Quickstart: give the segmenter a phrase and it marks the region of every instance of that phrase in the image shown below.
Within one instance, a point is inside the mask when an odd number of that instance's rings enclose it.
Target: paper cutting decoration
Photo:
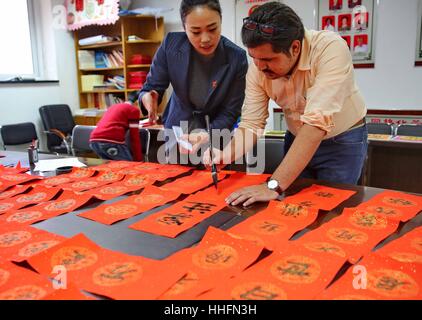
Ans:
[[[118,12],[118,0],[66,0],[68,30],[74,31],[85,26],[94,25],[101,25],[114,24],[119,19]]]

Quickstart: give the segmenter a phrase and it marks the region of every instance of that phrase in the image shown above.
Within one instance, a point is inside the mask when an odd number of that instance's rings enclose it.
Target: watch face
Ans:
[[[268,188],[271,189],[276,189],[278,186],[278,181],[274,180],[270,180],[268,183]]]

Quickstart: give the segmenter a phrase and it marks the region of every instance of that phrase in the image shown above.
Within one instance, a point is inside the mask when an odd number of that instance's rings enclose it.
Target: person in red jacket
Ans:
[[[90,145],[92,149],[101,159],[116,160],[142,161],[142,153],[139,129],[139,122],[141,114],[139,107],[133,104],[137,101],[138,92],[134,92],[129,96],[129,100],[124,103],[111,105],[98,124],[95,130],[91,133],[90,140]],[[128,129],[130,132],[130,148],[126,145],[125,138]]]

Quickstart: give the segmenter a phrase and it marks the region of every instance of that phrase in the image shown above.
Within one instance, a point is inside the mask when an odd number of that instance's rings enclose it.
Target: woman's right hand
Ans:
[[[154,90],[151,91],[143,95],[142,100],[143,105],[144,105],[148,112],[149,121],[152,123],[155,123],[157,119],[158,102],[159,96],[158,92]]]
[[[207,148],[204,153],[203,160],[203,164],[206,166],[211,166],[213,163],[217,165],[223,164],[223,151],[220,150],[216,148],[213,148],[213,159],[211,159],[210,149],[208,148]]]

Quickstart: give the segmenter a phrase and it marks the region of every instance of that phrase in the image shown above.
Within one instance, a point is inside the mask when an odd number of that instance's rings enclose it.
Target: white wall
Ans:
[[[376,40],[376,64],[375,69],[360,69],[356,70],[357,81],[369,108],[412,109],[422,109],[422,67],[414,67],[417,23],[417,8],[418,0],[407,0],[403,1],[389,0],[379,0],[378,22]],[[4,124],[28,121],[36,123],[38,130],[42,128],[39,117],[38,108],[44,104],[62,103],[69,104],[72,109],[78,109],[78,101],[75,54],[72,34],[64,30],[54,30],[53,35],[57,60],[57,73],[60,84],[40,84],[0,85],[0,124]],[[175,8],[172,12],[165,14],[166,31],[182,31],[178,9],[180,4],[180,0],[135,0],[131,7],[148,6]],[[284,2],[292,7],[301,17],[306,27],[315,28],[314,11],[316,7],[314,0],[285,0]],[[235,40],[235,0],[221,0],[223,11],[223,34],[231,40]],[[52,6],[62,4],[65,0],[51,0]]]
[[[402,1],[392,0],[379,0],[378,13],[378,21],[376,26],[375,55],[375,69],[355,69],[357,83],[365,98],[368,108],[373,109],[407,109],[422,110],[422,67],[414,67],[416,43],[418,3],[419,0],[406,0]],[[317,9],[315,0],[284,0],[286,4],[290,6],[301,16],[306,28],[316,28],[316,21],[312,13]]]
[[[54,39],[49,39],[56,51],[57,63],[57,77],[60,83],[50,84],[0,84],[0,124],[9,124],[23,122],[34,122],[36,126],[41,142],[42,149],[46,150],[41,120],[39,114],[38,110],[40,106],[48,104],[67,104],[73,109],[79,108],[76,72],[75,49],[72,34],[64,30],[56,30],[51,33]],[[63,4],[65,0],[53,0],[49,6],[44,11],[44,20],[51,19],[51,10],[52,6]],[[51,0],[43,0],[44,5]]]
[[[168,8],[172,8],[173,11],[163,14],[165,22],[166,32],[183,31],[183,27],[181,21],[179,11],[181,0],[133,0],[130,9],[133,9],[141,7]],[[222,30],[222,34],[234,42],[235,34],[234,18],[235,14],[235,0],[221,0],[220,2],[222,9],[223,13]]]

